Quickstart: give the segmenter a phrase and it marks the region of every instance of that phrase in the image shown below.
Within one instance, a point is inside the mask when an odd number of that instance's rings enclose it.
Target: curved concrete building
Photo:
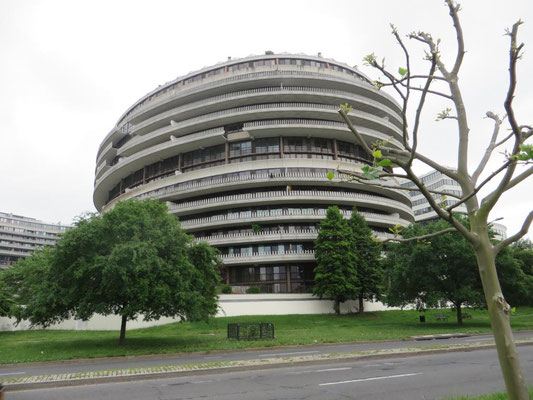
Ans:
[[[225,268],[222,278],[238,292],[257,285],[266,293],[309,293],[313,278],[314,261],[313,242],[317,235],[317,225],[330,205],[338,205],[346,216],[355,204],[378,236],[386,236],[389,227],[399,224],[405,226],[414,221],[409,195],[401,191],[348,182],[336,173],[337,169],[356,171],[371,162],[337,113],[340,103],[349,103],[354,109],[349,115],[368,143],[386,139],[392,146],[401,147],[401,109],[390,96],[373,88],[368,79],[357,70],[339,62],[314,56],[279,54],[268,52],[264,55],[232,60],[191,73],[160,86],[140,99],[127,110],[102,142],[98,151],[93,203],[103,212],[118,201],[134,197],[141,199],[152,198],[167,202],[172,213],[178,216],[184,230],[220,249]],[[333,170],[335,177],[331,182],[326,175]]]

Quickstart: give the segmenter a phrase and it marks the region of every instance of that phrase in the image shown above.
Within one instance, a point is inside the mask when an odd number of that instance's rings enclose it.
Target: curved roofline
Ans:
[[[284,53],[271,53],[273,54],[251,55],[240,58],[232,58],[222,62],[193,71],[178,77],[159,86],[146,94],[133,103],[119,118],[115,126],[117,129],[122,121],[134,107],[144,100],[167,87],[196,75],[220,68],[248,61],[252,61],[264,59],[281,58],[303,59],[333,63],[339,66],[350,70],[369,82],[371,82],[371,79],[360,71],[357,67],[352,67],[344,63],[331,58],[327,58],[320,56],[314,56],[302,54]]]

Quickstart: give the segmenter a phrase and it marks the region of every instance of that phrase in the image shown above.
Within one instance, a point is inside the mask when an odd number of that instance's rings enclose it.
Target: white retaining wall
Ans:
[[[219,296],[219,311],[216,317],[247,315],[274,315],[297,314],[326,314],[333,313],[333,302],[329,300],[321,300],[310,294],[232,294]],[[120,330],[121,318],[117,316],[104,316],[98,315],[86,321],[70,319],[58,324],[53,325],[47,329],[86,330]],[[135,321],[128,321],[127,330],[166,324],[179,321],[179,319],[169,318],[162,318],[156,321],[144,321],[142,317]],[[0,317],[0,331],[29,330],[29,322],[23,321],[15,327],[13,319]],[[365,311],[377,311],[389,309],[380,302],[364,302]],[[358,306],[354,300],[341,304],[341,313],[347,313],[357,312]]]

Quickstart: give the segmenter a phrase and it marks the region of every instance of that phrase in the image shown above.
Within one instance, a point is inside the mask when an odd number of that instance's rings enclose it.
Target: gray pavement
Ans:
[[[5,364],[0,364],[0,381],[13,377],[31,375],[66,374],[116,369],[130,369],[152,367],[164,365],[177,365],[207,363],[226,361],[251,360],[265,358],[276,358],[309,355],[321,355],[335,353],[346,353],[375,350],[431,347],[437,345],[450,344],[450,345],[492,341],[492,335],[487,334],[462,337],[444,338],[436,340],[428,340],[420,341],[412,340],[377,342],[362,342],[323,345],[298,346],[271,348],[265,348],[250,350],[220,351],[208,353],[186,353],[175,355],[140,356],[132,357],[120,357],[43,363]],[[515,332],[515,339],[533,338],[533,331]]]
[[[319,399],[323,400],[352,399],[399,400],[435,399],[455,395],[475,395],[504,390],[495,348],[474,351],[418,355],[417,357],[393,357],[381,360],[333,360],[323,365],[291,365],[284,367],[247,371],[218,371],[214,374],[209,374],[160,379],[62,388],[50,388],[7,393],[7,400],[23,400],[36,399],[49,400],[77,399],[81,400],[96,399],[136,400],[153,399],[169,400],[174,399],[218,399],[222,400],[259,399]],[[533,346],[518,347],[527,383],[533,383]]]

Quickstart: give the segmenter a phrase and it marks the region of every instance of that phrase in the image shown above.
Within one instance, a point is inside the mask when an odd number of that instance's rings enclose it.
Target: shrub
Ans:
[[[247,294],[256,294],[260,293],[260,288],[256,286],[250,286],[246,291]]]
[[[226,294],[231,294],[232,292],[232,287],[229,285],[223,285],[220,287],[221,293]]]

